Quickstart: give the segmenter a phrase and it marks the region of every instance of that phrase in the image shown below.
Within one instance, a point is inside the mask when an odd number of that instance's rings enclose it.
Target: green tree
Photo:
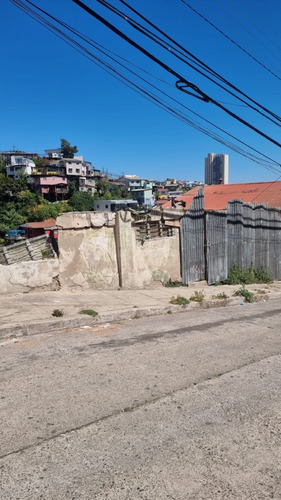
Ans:
[[[2,159],[4,158],[0,156],[0,173],[2,174],[6,174],[6,163],[4,159]]]
[[[132,197],[132,195],[125,186],[115,185],[114,186],[111,192],[111,198],[114,199],[118,200],[125,199],[131,199]]]
[[[74,154],[78,152],[77,146],[71,146],[70,142],[65,139],[62,138],[61,141],[61,151],[64,158],[73,158],[74,156]]]
[[[38,168],[43,167],[47,164],[46,160],[43,158],[39,157],[37,158],[33,158],[33,161]]]
[[[2,208],[0,212],[0,237],[4,237],[7,232],[7,231],[15,229],[17,229],[21,223],[22,225],[26,220],[16,209],[13,204],[14,203],[10,203],[6,205],[4,209]]]
[[[76,191],[69,200],[69,204],[72,209],[76,211],[88,211],[93,210],[94,206],[94,202],[95,198],[91,193],[87,192],[80,192]]]
[[[70,181],[69,186],[69,192],[68,190],[69,198],[71,198],[77,191],[77,187],[75,181]]]
[[[108,186],[109,186],[107,182],[103,180],[98,180],[100,181],[97,181],[95,186],[97,191],[95,194],[95,199],[111,199],[111,195],[109,191]]]

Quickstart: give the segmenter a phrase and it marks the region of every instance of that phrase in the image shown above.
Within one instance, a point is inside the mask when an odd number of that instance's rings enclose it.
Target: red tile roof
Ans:
[[[281,181],[274,182],[244,183],[239,184],[217,185],[204,186],[204,198],[205,210],[225,210],[229,201],[232,200],[242,200],[243,202],[260,203],[265,203],[272,208],[281,208]],[[188,208],[195,195],[200,188],[196,187],[188,192],[176,198],[176,201],[185,201],[185,209]]]
[[[21,227],[40,228],[49,228],[54,227],[56,226],[56,222],[55,219],[49,219],[39,222],[29,222],[25,224],[22,224]]]

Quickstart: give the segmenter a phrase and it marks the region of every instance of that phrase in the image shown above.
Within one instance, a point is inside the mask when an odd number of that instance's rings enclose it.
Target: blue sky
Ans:
[[[58,148],[62,137],[77,145],[80,153],[98,168],[117,174],[135,174],[161,180],[169,177],[204,181],[204,158],[209,152],[230,154],[229,182],[233,183],[275,180],[279,174],[266,169],[222,145],[160,109],[112,77],[18,9],[8,0],[2,0],[0,7],[2,47],[1,62],[2,70],[1,81],[2,89],[0,150],[21,149],[43,153],[45,148]],[[273,76],[243,53],[185,6],[181,0],[127,0],[130,4],[199,58],[254,99],[281,116],[281,80]],[[212,104],[200,101],[175,89],[175,79],[101,25],[70,0],[33,0],[35,4],[92,38],[99,43],[154,75],[151,81],[190,108],[276,161],[281,161],[281,150],[228,116]],[[279,33],[281,6],[278,0],[186,0],[190,4],[252,54],[281,78],[281,39]],[[208,94],[278,141],[281,137],[279,128],[246,107],[169,54],[137,34],[121,20],[109,13],[94,0],[84,1],[96,10]],[[118,0],[111,0],[116,7],[125,9]]]

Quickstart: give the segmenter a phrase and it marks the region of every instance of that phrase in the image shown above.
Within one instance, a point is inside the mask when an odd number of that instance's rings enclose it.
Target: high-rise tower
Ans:
[[[212,184],[228,184],[228,176],[229,160],[229,156],[225,154],[219,154],[217,155],[213,153],[209,153],[205,160],[205,184],[211,185]]]

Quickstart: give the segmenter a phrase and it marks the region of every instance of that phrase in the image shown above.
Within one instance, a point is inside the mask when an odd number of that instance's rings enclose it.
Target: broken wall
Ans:
[[[59,281],[59,263],[58,259],[44,259],[44,260],[20,262],[9,265],[0,265],[0,294],[17,293],[23,292],[24,293],[31,291],[42,290],[56,290],[60,288]]]
[[[130,212],[122,212],[116,213],[104,212],[67,213],[59,216],[57,220],[60,269],[60,280],[62,287],[101,288],[139,288],[166,281],[180,279],[179,228],[173,228],[173,236],[148,239],[144,242],[138,241],[136,228]]]

